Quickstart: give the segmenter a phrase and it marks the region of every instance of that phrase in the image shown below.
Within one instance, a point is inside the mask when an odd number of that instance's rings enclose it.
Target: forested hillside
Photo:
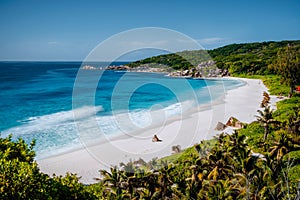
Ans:
[[[296,41],[266,42],[262,42],[239,44],[233,44],[222,47],[216,49],[205,51],[203,50],[185,51],[177,53],[155,56],[131,63],[128,65],[131,67],[135,67],[143,64],[154,63],[163,64],[171,67],[176,70],[184,70],[196,66],[200,63],[206,61],[212,60],[216,62],[217,67],[221,69],[228,69],[231,74],[240,74],[245,73],[249,75],[259,74],[260,75],[275,73],[273,70],[267,67],[276,59],[278,51],[282,48],[286,47],[288,44],[294,46],[295,49],[300,50],[300,41],[298,40]]]
[[[238,44],[234,44],[228,45],[223,47],[208,51],[208,52],[219,68],[228,69],[231,73],[236,74],[246,73],[250,75],[257,74],[262,75],[272,73],[276,73],[271,69],[267,67],[277,58],[277,54],[279,50],[289,45],[294,46],[295,49],[300,50],[300,40],[297,41],[292,41],[270,42],[254,43]]]

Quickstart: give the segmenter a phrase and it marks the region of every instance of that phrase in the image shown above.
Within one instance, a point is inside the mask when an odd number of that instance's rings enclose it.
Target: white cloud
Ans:
[[[56,41],[50,41],[49,40],[48,45],[57,45],[59,43]]]

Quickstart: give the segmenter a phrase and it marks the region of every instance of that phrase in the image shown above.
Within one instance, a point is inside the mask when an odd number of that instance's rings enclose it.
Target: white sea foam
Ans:
[[[4,131],[3,136],[7,136],[9,133],[13,133],[14,138],[21,137],[23,138],[28,142],[36,138],[37,143],[35,148],[38,158],[42,158],[61,153],[82,147],[81,141],[87,142],[89,140],[91,141],[103,137],[103,134],[108,135],[127,133],[144,129],[151,126],[158,126],[165,123],[168,118],[179,115],[195,105],[189,101],[181,103],[176,103],[166,107],[158,106],[154,106],[150,109],[141,109],[125,112],[118,113],[113,115],[101,116],[95,114],[103,110],[102,106],[86,106],[68,111],[64,111],[47,115],[30,117],[22,121],[22,125]],[[78,130],[77,123],[83,124],[84,136]],[[97,125],[93,124],[93,120],[97,120]]]
[[[111,115],[107,115],[101,116],[99,112],[103,110],[102,106],[85,106],[68,111],[64,111],[42,116],[33,116],[21,121],[22,125],[7,130],[1,134],[5,136],[12,132],[15,138],[20,136],[29,142],[33,139],[37,140],[36,150],[38,157],[44,157],[81,147],[81,142],[92,141],[96,139],[100,139],[105,135],[113,135],[125,133],[128,134],[133,132],[135,133],[151,127],[164,125],[167,120],[173,117],[179,117],[190,110],[195,108],[198,102],[188,100],[183,102],[178,102],[165,107],[159,104],[155,104],[149,109],[142,109],[117,111],[113,111]],[[212,85],[208,87],[210,95],[209,97],[207,91],[203,90],[196,91],[198,96],[201,97],[203,102],[210,103],[212,99],[215,99],[223,94],[225,89],[233,89],[224,81],[225,88],[218,86],[220,85]],[[240,82],[238,86],[245,84]]]
[[[29,142],[35,138],[37,143],[35,148],[38,157],[43,157],[63,152],[67,150],[73,149],[80,146],[80,141],[78,133],[74,121],[82,120],[85,121],[89,121],[91,117],[95,116],[95,112],[96,113],[103,110],[102,106],[91,107],[89,106],[85,106],[80,108],[68,111],[64,111],[46,115],[42,116],[29,117],[29,118],[22,121],[22,125],[14,127],[4,131],[3,134],[4,137],[13,132],[13,138],[23,137],[22,138]],[[76,117],[74,117],[74,112],[76,112]]]
[[[23,122],[30,123],[26,125],[29,125],[47,126],[61,124],[68,122],[71,122],[75,120],[79,120],[87,118],[94,114],[103,110],[102,106],[90,107],[92,106],[84,106],[75,110],[63,111],[51,114],[40,116],[30,117],[26,119],[19,122],[25,123]],[[74,112],[76,112],[76,115],[74,115]]]
[[[65,152],[73,149],[82,147],[81,141],[82,142],[92,141],[96,139],[100,139],[105,135],[113,135],[125,133],[135,133],[151,127],[164,125],[167,120],[173,117],[179,117],[195,107],[199,103],[187,100],[183,102],[178,102],[165,107],[159,104],[154,105],[149,109],[141,109],[124,111],[113,111],[111,115],[101,116],[99,112],[103,110],[102,106],[85,106],[68,111],[64,111],[42,116],[33,116],[21,121],[22,125],[8,129],[2,133],[4,137],[13,132],[15,138],[22,136],[29,143],[32,139],[36,139],[37,143],[35,148],[38,158],[41,158]],[[207,92],[201,90],[196,92],[203,98],[210,98],[202,100],[208,103],[212,102],[209,99],[214,99],[224,93],[224,89],[216,86],[209,86],[210,92],[213,96],[207,97]],[[239,86],[243,85],[245,83],[240,83]],[[225,84],[227,88],[231,86]],[[80,130],[78,127],[80,124]]]

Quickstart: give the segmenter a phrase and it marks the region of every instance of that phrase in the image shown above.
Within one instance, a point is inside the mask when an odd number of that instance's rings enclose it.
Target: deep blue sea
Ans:
[[[81,62],[0,62],[0,127],[1,137],[5,137],[9,134],[13,134],[14,139],[21,137],[28,143],[32,140],[36,140],[35,150],[38,158],[42,158],[78,148],[81,142],[75,121],[84,122],[91,137],[101,137],[101,134],[111,135],[120,133],[120,130],[135,131],[155,125],[159,126],[163,120],[191,111],[196,105],[211,104],[213,100],[221,97],[227,91],[243,85],[243,82],[235,80],[214,80],[170,78],[164,74],[93,70],[79,70],[82,64]],[[125,128],[117,121],[123,117],[131,121],[132,125]],[[90,119],[95,119],[97,123],[97,130],[101,129],[100,134],[92,131],[95,127],[88,126]],[[160,111],[164,116],[153,119],[151,112]],[[100,67],[108,66],[108,63],[94,63],[93,66]],[[119,65],[125,63],[113,63]]]

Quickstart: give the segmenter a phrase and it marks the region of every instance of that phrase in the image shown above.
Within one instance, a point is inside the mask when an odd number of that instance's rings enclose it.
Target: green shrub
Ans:
[[[15,142],[11,140],[11,136],[4,138],[0,138],[0,200],[12,199],[16,200],[21,199],[95,199],[94,194],[89,192],[84,185],[79,182],[79,178],[73,174],[68,174],[64,177],[61,176],[52,178],[45,174],[41,173],[36,162],[34,160],[35,154],[33,150],[34,142],[29,146],[21,139],[19,139]]]

